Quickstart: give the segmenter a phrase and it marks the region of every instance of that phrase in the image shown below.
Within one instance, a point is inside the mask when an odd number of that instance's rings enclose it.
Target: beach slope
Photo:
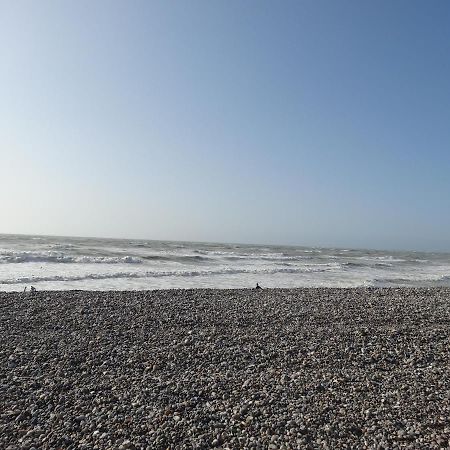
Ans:
[[[450,289],[374,289],[172,290],[136,292],[39,292],[34,296],[15,293],[0,293],[0,448],[130,449],[201,448],[433,448],[448,447],[450,434]]]

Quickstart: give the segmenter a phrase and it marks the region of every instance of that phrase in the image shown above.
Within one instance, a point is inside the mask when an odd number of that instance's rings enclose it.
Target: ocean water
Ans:
[[[63,290],[74,289],[97,290],[137,290],[177,288],[252,288],[258,283],[263,287],[320,287],[397,286],[450,286],[450,254],[438,253],[376,251],[372,250],[229,244],[86,238],[0,235],[0,291],[21,291],[27,286],[33,285],[39,290]]]

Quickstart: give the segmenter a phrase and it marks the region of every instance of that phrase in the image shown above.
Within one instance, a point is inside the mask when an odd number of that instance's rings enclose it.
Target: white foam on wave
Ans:
[[[69,281],[96,280],[122,278],[148,278],[171,277],[195,277],[221,275],[254,274],[289,274],[314,273],[337,270],[341,267],[339,265],[322,264],[300,267],[291,267],[287,268],[283,267],[269,268],[233,268],[227,267],[215,270],[196,270],[192,271],[186,270],[158,271],[120,272],[76,274],[57,274],[46,276],[35,275],[4,279],[0,280],[0,284],[23,284],[55,281],[60,282]]]
[[[127,255],[114,257],[100,256],[89,256],[83,255],[79,256],[69,255],[59,252],[50,251],[46,252],[34,252],[30,251],[16,252],[0,252],[0,264],[40,263],[91,264],[141,264],[143,259],[133,256]]]
[[[362,256],[355,258],[358,259],[368,261],[384,261],[392,263],[397,262],[406,262],[406,260],[401,258],[397,258],[390,255],[384,255],[382,256]]]

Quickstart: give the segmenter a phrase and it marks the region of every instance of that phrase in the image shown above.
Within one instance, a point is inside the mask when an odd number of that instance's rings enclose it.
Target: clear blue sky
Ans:
[[[450,250],[450,1],[424,1],[260,1],[44,1],[0,0],[0,232],[188,240]]]

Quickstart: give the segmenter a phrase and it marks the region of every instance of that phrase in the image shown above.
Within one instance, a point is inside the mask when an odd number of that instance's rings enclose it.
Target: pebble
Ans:
[[[3,400],[0,415],[0,448],[15,450],[21,448],[139,449],[242,448],[446,448],[450,443],[450,288],[369,288],[339,289],[308,289],[222,290],[167,290],[135,292],[39,292],[31,299],[16,293],[0,293],[0,396]]]

